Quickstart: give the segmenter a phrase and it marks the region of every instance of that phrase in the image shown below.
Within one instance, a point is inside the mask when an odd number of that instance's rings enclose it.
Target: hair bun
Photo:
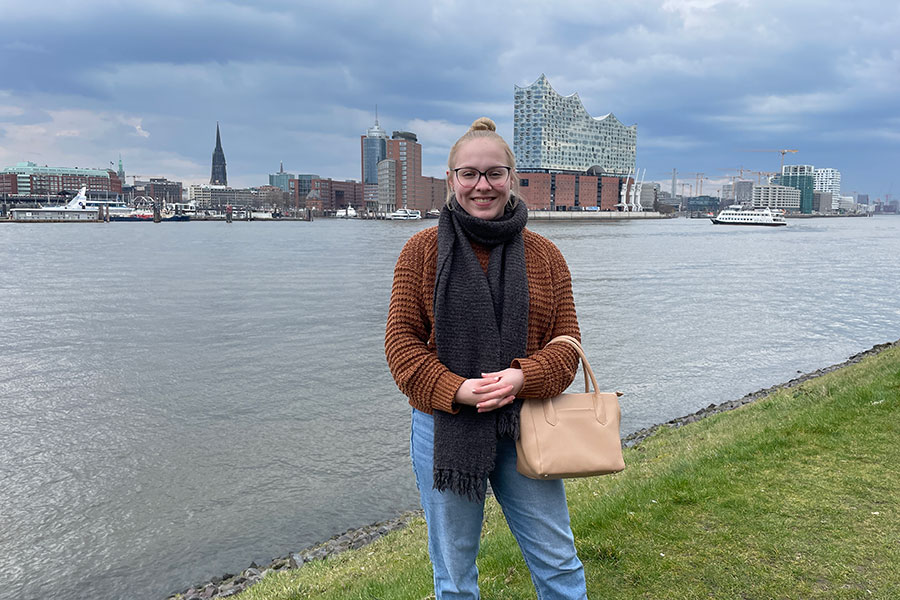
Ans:
[[[493,120],[487,117],[480,117],[473,122],[470,127],[470,131],[478,131],[482,130],[494,132],[496,131],[496,125]]]

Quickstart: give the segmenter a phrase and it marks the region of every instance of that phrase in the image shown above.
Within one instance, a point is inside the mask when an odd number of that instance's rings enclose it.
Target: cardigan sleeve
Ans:
[[[513,360],[511,366],[523,370],[524,384],[518,395],[522,399],[540,399],[553,397],[563,392],[572,382],[577,374],[579,358],[575,349],[566,344],[556,343],[540,349],[530,356]],[[552,296],[554,304],[553,317],[547,334],[542,337],[544,345],[558,335],[568,335],[581,340],[574,302],[570,271],[561,253],[552,243],[546,242],[550,245],[548,260],[551,273]]]
[[[394,379],[400,390],[409,397],[411,404],[416,408],[430,414],[435,409],[453,413],[458,412],[453,403],[457,391],[466,379],[453,373],[438,360],[436,350],[428,344],[431,333],[431,326],[425,304],[426,298],[423,287],[426,244],[421,235],[416,235],[408,241],[401,252],[395,267],[385,335],[385,353],[388,365]]]

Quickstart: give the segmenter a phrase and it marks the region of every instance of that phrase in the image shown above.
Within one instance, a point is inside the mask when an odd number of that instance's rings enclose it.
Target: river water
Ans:
[[[0,227],[0,599],[157,599],[222,573],[235,571],[419,506],[407,452],[409,408],[388,373],[383,354],[383,330],[394,262],[406,238],[434,222],[319,221],[308,223],[39,224]],[[623,390],[623,434],[790,379],[797,374],[838,362],[875,344],[900,338],[900,217],[792,220],[786,229],[718,227],[702,219],[606,223],[532,223],[531,228],[555,241],[568,259],[585,347],[603,388]]]

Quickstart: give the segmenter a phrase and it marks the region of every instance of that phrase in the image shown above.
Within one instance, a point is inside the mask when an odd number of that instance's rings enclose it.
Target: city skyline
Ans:
[[[359,137],[378,119],[384,129],[414,131],[422,145],[422,175],[443,178],[450,145],[482,114],[496,120],[500,132],[512,145],[514,86],[528,86],[544,73],[561,95],[578,94],[590,115],[613,114],[626,125],[637,124],[637,167],[668,191],[674,167],[681,182],[694,183],[696,171],[705,173],[704,192],[730,182],[726,169],[779,171],[780,154],[744,150],[799,149],[784,162],[840,170],[843,193],[867,193],[871,199],[900,194],[894,180],[900,140],[900,55],[893,40],[900,22],[900,8],[889,2],[868,2],[846,7],[810,3],[674,1],[607,6],[601,11],[572,2],[420,5],[388,2],[373,8],[342,3],[296,11],[293,5],[274,1],[252,7],[201,2],[184,6],[161,2],[112,6],[95,2],[16,7],[2,0],[9,35],[0,43],[0,58],[8,75],[0,85],[0,168],[28,159],[42,165],[103,168],[121,153],[128,178],[166,177],[189,184],[209,182],[212,132],[218,120],[228,161],[230,184],[237,187],[263,186],[282,161],[287,171],[340,179],[359,179]],[[151,35],[165,30],[164,44]]]

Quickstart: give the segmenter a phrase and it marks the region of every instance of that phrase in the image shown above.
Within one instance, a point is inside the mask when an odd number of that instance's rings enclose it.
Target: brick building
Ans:
[[[88,192],[96,192],[120,194],[122,190],[122,181],[114,170],[40,166],[30,161],[18,162],[15,166],[4,168],[0,174],[16,176],[16,195],[53,195],[63,191],[74,192],[85,186]]]

